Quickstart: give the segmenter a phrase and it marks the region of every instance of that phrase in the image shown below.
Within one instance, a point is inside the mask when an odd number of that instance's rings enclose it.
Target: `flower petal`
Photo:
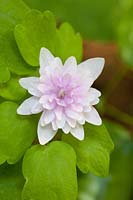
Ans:
[[[65,113],[67,117],[77,120],[82,120],[84,117],[82,113],[80,112],[81,113],[71,110],[73,109],[68,108],[66,110],[65,108]]]
[[[53,130],[57,131],[58,129],[56,122],[56,120],[52,121],[52,126]]]
[[[87,72],[88,71],[89,71],[91,76],[93,79],[93,81],[95,81],[101,73],[103,69],[105,61],[104,58],[92,58],[90,59],[89,59],[79,64],[78,67],[80,70],[84,70],[86,74]]]
[[[23,115],[27,115],[36,114],[42,111],[42,107],[40,103],[39,104],[39,99],[36,97],[31,97],[27,99],[18,107],[17,112],[18,114]]]
[[[48,49],[43,47],[42,49],[41,47],[40,54],[40,59],[39,57],[40,65],[40,71],[39,69],[40,74],[43,74],[45,67],[50,65],[50,64],[54,59],[54,57]]]
[[[97,98],[101,96],[101,92],[94,88],[90,88],[88,92],[88,101],[90,104],[91,105],[95,105],[99,102],[99,98]]]
[[[62,129],[65,134],[68,134],[70,132],[71,128],[68,124],[67,121]]]
[[[46,126],[44,125],[48,124],[54,120],[55,116],[54,112],[53,111],[45,110],[42,114],[40,120],[41,126]]]
[[[62,68],[63,64],[62,66],[62,62],[60,58],[59,57],[55,57],[50,63],[49,65],[44,68],[43,67],[43,71],[41,75],[47,76],[46,75],[47,73],[48,77],[50,75],[56,75],[54,74],[58,72],[56,71],[60,72]]]
[[[102,123],[102,121],[98,113],[94,107],[93,106],[90,112],[88,112],[84,113],[86,121],[92,124],[97,125],[101,125]]]
[[[52,128],[51,124],[47,125],[42,127],[40,122],[39,120],[38,126],[38,130],[37,130],[39,142],[42,146],[43,145],[47,143],[51,140],[52,140],[52,139],[55,135],[57,131],[54,131]]]
[[[67,117],[66,121],[67,119],[67,122],[71,128],[75,128],[76,124],[76,120],[71,118]]]
[[[54,110],[56,118],[58,119],[56,120],[61,120],[62,119],[63,111],[62,107],[60,106],[56,106],[55,110]]]
[[[39,78],[35,77],[28,77],[26,78],[21,78],[19,81],[20,85],[27,90],[28,90],[29,93],[33,95],[38,97],[41,96],[41,93],[38,89],[39,82]]]
[[[95,100],[91,102],[91,105],[95,105],[99,103],[100,99],[98,98],[95,99]]]
[[[72,128],[70,132],[71,132],[72,135],[76,138],[80,140],[83,140],[84,138],[84,130],[82,125],[77,124],[75,128]]]
[[[62,129],[64,127],[65,123],[65,118],[63,116],[61,120],[56,119],[56,124],[58,128],[58,129]]]
[[[55,108],[56,105],[54,101],[52,102],[49,101],[49,95],[43,95],[39,100],[40,104],[42,104],[45,110],[46,109],[51,110]]]
[[[73,56],[70,57],[65,61],[64,66],[64,72],[66,73],[70,73],[68,72],[72,73],[76,72],[77,68],[77,62],[75,57]]]

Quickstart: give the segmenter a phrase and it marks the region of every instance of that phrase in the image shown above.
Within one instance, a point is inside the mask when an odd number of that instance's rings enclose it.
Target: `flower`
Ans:
[[[31,77],[21,78],[19,81],[20,85],[28,91],[33,96],[27,99],[21,104],[17,110],[17,113],[21,115],[27,115],[36,114],[42,112],[38,125],[38,129],[37,131],[40,144],[44,145],[50,141],[56,134],[58,129],[62,129],[65,134],[71,133],[75,137],[80,140],[84,140],[84,132],[83,125],[86,121],[92,124],[97,125],[101,125],[101,119],[97,111],[93,106],[99,102],[99,98],[101,94],[99,91],[91,87],[93,83],[97,78],[103,70],[104,62],[104,58],[95,58],[89,59],[85,61],[78,65],[77,64],[75,57],[72,56],[67,59],[63,66],[61,59],[53,56],[49,50],[45,48],[41,48],[40,53],[40,68],[39,72],[41,77]]]

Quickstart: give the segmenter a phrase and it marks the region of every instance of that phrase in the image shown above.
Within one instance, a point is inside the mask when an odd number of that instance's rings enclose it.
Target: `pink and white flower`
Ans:
[[[33,77],[21,78],[19,81],[20,85],[27,90],[32,96],[24,101],[17,110],[17,113],[21,115],[27,115],[36,114],[42,112],[38,125],[38,129],[37,131],[40,144],[44,145],[50,141],[55,135],[57,133],[58,129],[62,129],[65,134],[71,133],[75,137],[80,140],[84,140],[84,132],[83,125],[86,121],[92,124],[97,125],[101,125],[101,119],[97,111],[93,106],[99,102],[99,98],[101,94],[99,91],[91,87],[93,83],[101,73],[103,69],[104,63],[104,58],[95,58],[89,59],[85,61],[78,65],[77,64],[76,60],[73,56],[68,58],[63,65],[61,59],[53,56],[49,50],[45,48],[41,48],[40,55],[40,77]]]

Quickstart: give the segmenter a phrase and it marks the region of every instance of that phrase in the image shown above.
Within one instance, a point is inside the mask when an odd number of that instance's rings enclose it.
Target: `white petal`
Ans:
[[[93,109],[89,112],[84,113],[85,115],[85,117],[86,121],[92,124],[97,125],[101,125],[102,123],[102,121],[98,113],[94,107],[91,108]]]
[[[65,61],[64,66],[64,72],[67,73],[67,72],[70,73],[68,72],[72,73],[76,72],[77,68],[77,62],[75,57],[73,56],[70,57]]]
[[[55,108],[56,105],[54,101],[52,102],[49,101],[49,96],[47,95],[43,95],[39,100],[39,102],[43,105],[44,109],[53,110],[51,109]]]
[[[38,113],[42,111],[42,107],[40,103],[39,104],[39,99],[36,97],[31,97],[27,99],[19,106],[18,110],[17,108],[17,113],[21,115],[29,115]]]
[[[54,60],[54,56],[52,54],[48,49],[43,47],[42,49],[41,47],[40,54],[40,59],[39,57],[40,63],[40,71],[39,69],[40,74],[43,74],[44,72],[45,67],[50,65],[53,60]]]
[[[43,145],[47,143],[51,140],[52,140],[52,139],[55,135],[57,131],[54,131],[52,128],[51,124],[47,125],[42,127],[40,123],[40,122],[39,120],[38,129],[37,131],[38,135],[39,142],[42,146]]]
[[[99,102],[99,98],[97,98],[101,96],[101,92],[94,88],[90,88],[88,92],[88,103],[89,101],[90,105],[94,105],[98,103]]]
[[[78,120],[78,123],[82,125],[86,124],[85,123],[85,118],[81,120]]]
[[[95,99],[95,100],[91,102],[91,105],[95,105],[99,103],[100,99],[98,98]]]
[[[100,91],[96,89],[91,87],[89,90],[89,94],[95,96],[96,97],[100,97],[101,96],[101,92]]]
[[[77,112],[70,109],[65,109],[65,114],[66,112],[67,117],[69,117],[76,120],[81,120],[83,116],[82,117],[82,113]]]
[[[41,94],[41,93],[38,89],[39,81],[40,83],[39,78],[35,77],[28,77],[26,78],[21,78],[19,81],[20,85],[27,90],[28,90],[29,93],[35,96],[39,97]]]
[[[86,106],[84,106],[83,111],[84,112],[90,112],[92,108],[92,106],[88,105]]]
[[[76,138],[80,140],[83,140],[84,138],[84,130],[82,125],[77,124],[75,128],[72,128],[70,132],[71,132],[72,135]]]
[[[58,129],[57,125],[55,120],[53,121],[52,122],[52,126],[53,130],[57,131]]]
[[[41,126],[46,126],[44,125],[48,124],[54,120],[55,116],[53,111],[51,111],[47,110],[43,112],[40,119]]]
[[[42,105],[38,102],[40,101],[37,101],[33,106],[31,110],[32,114],[36,114],[41,112],[43,109]]]
[[[53,68],[60,69],[62,66],[62,62],[60,58],[59,57],[55,57],[53,61],[51,62],[51,66],[53,66]]]
[[[89,71],[91,76],[93,79],[93,81],[95,81],[101,73],[103,69],[105,61],[104,58],[93,58],[89,59],[79,64],[78,67],[79,69],[85,71],[86,74],[87,72],[88,71]]]
[[[71,128],[68,124],[67,121],[62,129],[65,134],[68,134],[70,132]]]
[[[64,127],[65,123],[65,118],[63,116],[61,120],[56,120],[56,124],[59,129],[62,129]]]
[[[56,116],[57,120],[61,120],[62,119],[63,111],[62,107],[61,106],[57,106],[54,111]]]
[[[74,111],[81,112],[83,111],[83,106],[82,106],[79,104],[72,104],[71,106]]]
[[[52,75],[56,73],[54,72],[58,72],[56,71],[60,72],[62,68],[63,64],[62,66],[62,62],[60,58],[59,57],[55,57],[51,62],[50,65],[49,65],[44,68],[43,69],[43,73],[41,74],[45,75],[43,74],[51,75],[52,73]]]
[[[70,127],[75,128],[76,124],[76,120],[74,119],[70,119],[72,118],[67,117],[67,119],[66,119],[68,124],[69,124]]]

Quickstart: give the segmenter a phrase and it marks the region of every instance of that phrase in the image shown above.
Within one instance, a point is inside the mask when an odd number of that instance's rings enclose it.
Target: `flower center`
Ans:
[[[64,89],[60,89],[59,93],[58,94],[58,98],[63,99],[65,97],[65,93]]]

